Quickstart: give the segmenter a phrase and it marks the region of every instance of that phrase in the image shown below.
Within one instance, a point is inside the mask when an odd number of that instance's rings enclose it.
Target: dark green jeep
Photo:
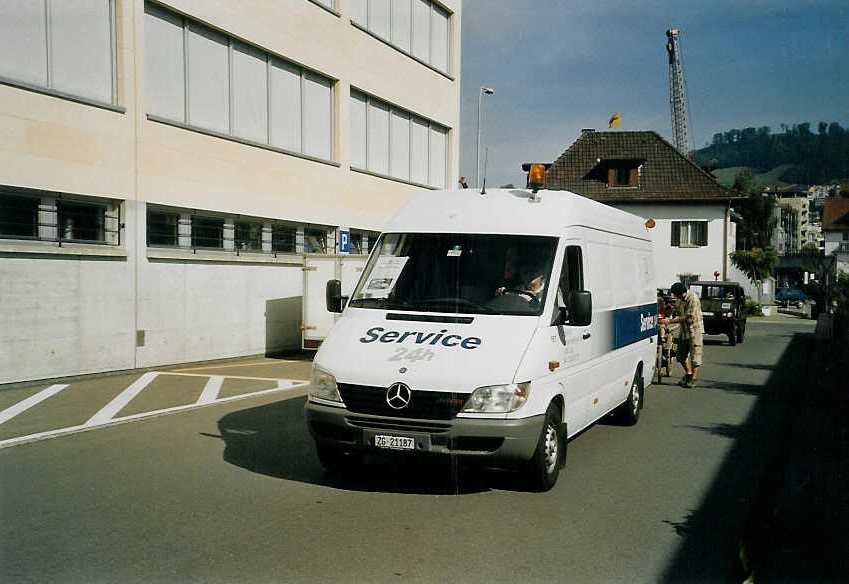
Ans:
[[[690,284],[690,290],[700,297],[704,326],[704,333],[709,334],[724,334],[728,336],[729,344],[733,346],[739,342],[743,342],[746,325],[745,296],[743,289],[739,283],[727,281],[697,281]]]

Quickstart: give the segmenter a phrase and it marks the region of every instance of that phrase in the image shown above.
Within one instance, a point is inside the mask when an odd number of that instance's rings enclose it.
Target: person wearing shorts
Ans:
[[[698,377],[699,369],[702,363],[703,343],[703,322],[699,298],[685,287],[681,282],[675,282],[670,289],[678,301],[678,316],[660,320],[661,324],[681,324],[679,335],[677,359],[684,369],[685,375],[679,383],[681,387],[693,388]]]

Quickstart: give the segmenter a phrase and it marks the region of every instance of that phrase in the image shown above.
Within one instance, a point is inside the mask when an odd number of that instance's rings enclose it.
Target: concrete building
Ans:
[[[274,352],[300,347],[304,253],[334,253],[339,227],[351,228],[352,252],[365,253],[391,213],[415,191],[451,185],[458,172],[461,0],[285,0],[274,2],[183,0],[6,0],[0,4],[0,285],[0,383]]]

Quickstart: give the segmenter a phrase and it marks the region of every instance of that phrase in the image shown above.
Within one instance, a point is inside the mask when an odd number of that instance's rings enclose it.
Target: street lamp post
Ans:
[[[479,155],[480,151],[481,135],[482,130],[481,123],[482,101],[484,94],[491,95],[495,92],[492,88],[485,87],[481,87],[479,93],[477,123],[476,159],[475,182],[475,187],[479,187],[480,163],[480,159]]]

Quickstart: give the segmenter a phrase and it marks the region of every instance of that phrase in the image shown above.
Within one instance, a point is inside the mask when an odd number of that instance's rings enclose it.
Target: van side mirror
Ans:
[[[559,308],[553,319],[552,325],[559,326],[563,325],[572,326],[585,326],[590,324],[592,319],[592,297],[591,292],[585,290],[583,291],[570,291],[565,299],[566,306]]]
[[[332,313],[342,313],[344,306],[344,299],[341,293],[341,281],[337,279],[331,279],[326,284],[326,292],[325,297],[327,310]]]
[[[568,308],[568,320],[564,323],[570,326],[585,326],[590,324],[592,319],[592,297],[591,292],[585,290],[581,291],[569,291],[566,301]]]

